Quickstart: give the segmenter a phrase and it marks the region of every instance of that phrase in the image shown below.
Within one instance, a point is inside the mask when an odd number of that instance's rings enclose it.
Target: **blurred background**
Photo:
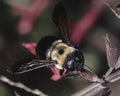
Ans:
[[[108,69],[105,48],[105,43],[103,37],[107,32],[109,35],[109,37],[112,42],[118,49],[119,54],[120,43],[119,45],[120,39],[120,19],[116,17],[114,13],[100,0],[94,0],[96,1],[90,0],[0,0],[0,71],[1,75],[5,75],[12,80],[17,82],[21,82],[29,87],[33,89],[37,88],[50,96],[69,96],[79,90],[84,88],[92,83],[82,78],[71,79],[67,79],[63,78],[57,81],[54,81],[50,79],[52,73],[48,69],[44,68],[39,69],[26,73],[18,75],[9,74],[6,70],[9,66],[15,62],[15,61],[25,57],[31,57],[34,55],[28,51],[22,44],[23,43],[35,42],[36,43],[42,38],[48,35],[58,36],[59,34],[58,30],[52,21],[52,15],[53,9],[55,5],[58,1],[62,1],[65,7],[68,18],[69,23],[69,27],[70,39],[73,45],[80,44],[81,51],[83,52],[85,59],[85,64],[89,66],[96,74],[101,77]],[[22,96],[34,96],[22,90],[12,87],[0,82],[0,96],[15,96],[15,90]],[[119,86],[120,82],[116,82],[111,85],[113,90],[112,91],[112,96],[119,96],[118,94],[120,90]],[[117,1],[119,0],[114,0]]]

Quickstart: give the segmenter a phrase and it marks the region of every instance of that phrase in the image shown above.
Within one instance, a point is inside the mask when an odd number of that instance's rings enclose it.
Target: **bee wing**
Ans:
[[[55,61],[45,60],[35,59],[31,59],[25,58],[23,59],[18,61],[9,68],[8,67],[8,72],[16,74],[19,74],[34,70],[39,68],[44,67],[55,65],[57,63]]]
[[[62,3],[61,2],[57,4],[56,5],[54,8],[52,16],[52,19],[55,24],[59,29],[60,31],[62,36],[65,43],[70,44],[68,36],[68,23],[65,9]]]

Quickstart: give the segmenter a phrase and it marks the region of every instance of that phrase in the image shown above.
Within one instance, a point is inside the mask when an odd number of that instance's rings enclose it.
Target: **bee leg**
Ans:
[[[66,74],[67,70],[65,67],[64,69],[60,70],[60,75],[63,76]]]
[[[78,77],[82,77],[77,73],[77,70],[81,70],[81,67],[76,64],[74,64],[75,71],[71,71],[65,70],[68,71],[64,74],[64,78],[76,79],[74,78]],[[83,68],[82,67],[82,69],[83,69]]]
[[[106,82],[104,80],[100,78],[94,73],[85,69],[84,69],[77,71],[79,75],[83,78],[92,82],[97,82],[102,83]]]
[[[75,71],[68,71],[64,74],[64,78],[76,79],[74,78],[79,77],[81,76]]]
[[[79,76],[78,74],[66,74],[65,73],[64,78],[66,78],[74,79]]]

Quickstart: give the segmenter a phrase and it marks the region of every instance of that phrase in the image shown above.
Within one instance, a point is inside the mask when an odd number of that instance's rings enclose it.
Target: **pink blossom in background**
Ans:
[[[34,2],[30,7],[25,9],[15,8],[15,6],[11,9],[13,10],[15,14],[19,14],[21,17],[20,16],[20,21],[18,23],[17,28],[16,26],[17,31],[21,34],[27,34],[32,31],[33,27],[34,27],[34,23],[37,17],[42,14],[42,13],[48,5],[50,0],[34,0]]]
[[[71,41],[74,45],[80,43],[80,42],[84,37],[90,28],[91,28],[95,21],[98,17],[103,9],[104,9],[104,5],[105,5],[103,1],[101,0],[96,0],[98,1],[95,0],[92,4],[88,10],[85,15],[76,22],[74,23],[70,31],[71,31],[71,38],[70,36]]]

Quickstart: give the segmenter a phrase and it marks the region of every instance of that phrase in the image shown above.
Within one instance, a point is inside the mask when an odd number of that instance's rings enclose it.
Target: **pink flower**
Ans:
[[[37,44],[32,42],[33,43],[23,43],[22,46],[24,46],[28,51],[34,55],[36,55],[35,49]]]
[[[49,4],[49,0],[35,0],[33,4],[28,8],[24,9],[26,8],[18,8],[20,7],[16,8],[16,6],[13,6],[12,10],[13,10],[15,14],[19,14],[21,16],[20,19],[20,20],[16,28],[19,33],[22,34],[26,34],[32,31],[33,27],[34,27],[34,23],[38,16],[40,16],[45,9],[48,5]]]
[[[74,24],[72,27],[71,32],[71,38],[70,36],[71,41],[73,44],[77,44],[80,43],[80,42],[84,37],[88,31],[94,23],[98,17],[104,7],[104,5],[105,5],[103,1],[99,0],[100,1],[94,1],[93,3],[88,10],[85,15],[76,22]]]

